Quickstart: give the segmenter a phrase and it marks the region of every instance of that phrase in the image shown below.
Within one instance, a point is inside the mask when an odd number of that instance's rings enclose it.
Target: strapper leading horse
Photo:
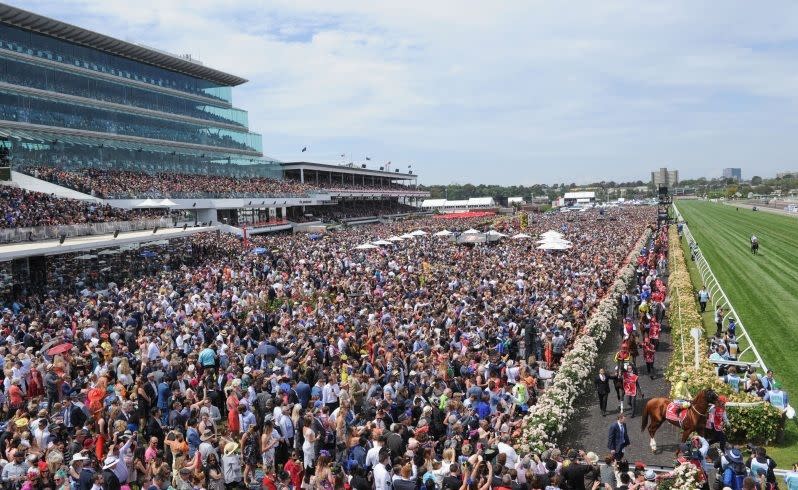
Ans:
[[[681,418],[681,422],[667,417],[669,404],[673,403],[670,399],[662,397],[649,400],[644,407],[642,415],[642,431],[647,429],[651,438],[650,445],[652,451],[656,451],[655,433],[666,420],[682,431],[680,442],[684,443],[692,432],[696,432],[703,436],[705,430],[709,405],[717,402],[718,396],[712,389],[700,391],[692,401],[691,406],[685,409],[686,413]]]

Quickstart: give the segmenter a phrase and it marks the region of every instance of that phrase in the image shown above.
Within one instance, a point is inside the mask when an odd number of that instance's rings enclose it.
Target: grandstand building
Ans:
[[[247,112],[233,105],[232,89],[248,80],[209,67],[196,60],[125,41],[0,3],[0,144],[9,150],[13,185],[62,197],[99,201],[121,208],[164,207],[185,222],[219,223],[235,227],[248,226],[251,232],[292,228],[291,220],[306,221],[368,215],[372,208],[375,216],[413,209],[426,194],[417,192],[415,174],[302,162],[283,164],[263,155],[262,136],[249,130]]]

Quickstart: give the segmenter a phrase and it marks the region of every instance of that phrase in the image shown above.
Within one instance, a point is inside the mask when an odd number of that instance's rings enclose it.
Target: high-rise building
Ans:
[[[652,183],[655,189],[662,185],[666,186],[670,188],[675,186],[678,182],[678,170],[668,170],[665,166],[651,173],[651,177]]]
[[[724,168],[721,176],[725,179],[733,179],[739,182],[742,180],[741,172],[741,168]]]

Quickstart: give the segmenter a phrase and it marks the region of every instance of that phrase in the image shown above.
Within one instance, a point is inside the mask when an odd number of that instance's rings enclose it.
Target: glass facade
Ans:
[[[84,68],[150,84],[205,96],[228,102],[232,101],[231,88],[216,83],[149,65],[91,48],[75,44],[8,25],[0,23],[0,48]]]
[[[239,109],[218,106],[191,98],[184,98],[154,90],[148,90],[118,82],[113,82],[46,66],[40,66],[36,64],[4,57],[0,49],[0,82],[103,101],[173,114],[182,115],[215,122],[238,125],[246,129],[248,122],[247,112]]]
[[[152,117],[48,99],[36,96],[16,94],[8,90],[0,89],[0,118],[17,122],[155,139],[188,143],[254,152],[262,152],[260,135],[243,131],[238,131]]]
[[[231,106],[231,87],[47,36],[0,22],[0,143],[11,147],[12,167],[52,166],[71,170],[90,169],[117,170],[152,173],[169,172],[246,178],[251,177],[281,178],[280,166],[262,156],[261,135],[248,131],[248,112]],[[64,133],[64,129],[85,131],[90,133]]]

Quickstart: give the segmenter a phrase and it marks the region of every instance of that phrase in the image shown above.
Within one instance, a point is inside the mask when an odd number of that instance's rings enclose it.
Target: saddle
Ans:
[[[676,402],[670,402],[667,407],[666,412],[666,419],[670,421],[678,424],[681,429],[682,424],[688,413],[688,409],[682,409],[683,407],[680,403]]]

